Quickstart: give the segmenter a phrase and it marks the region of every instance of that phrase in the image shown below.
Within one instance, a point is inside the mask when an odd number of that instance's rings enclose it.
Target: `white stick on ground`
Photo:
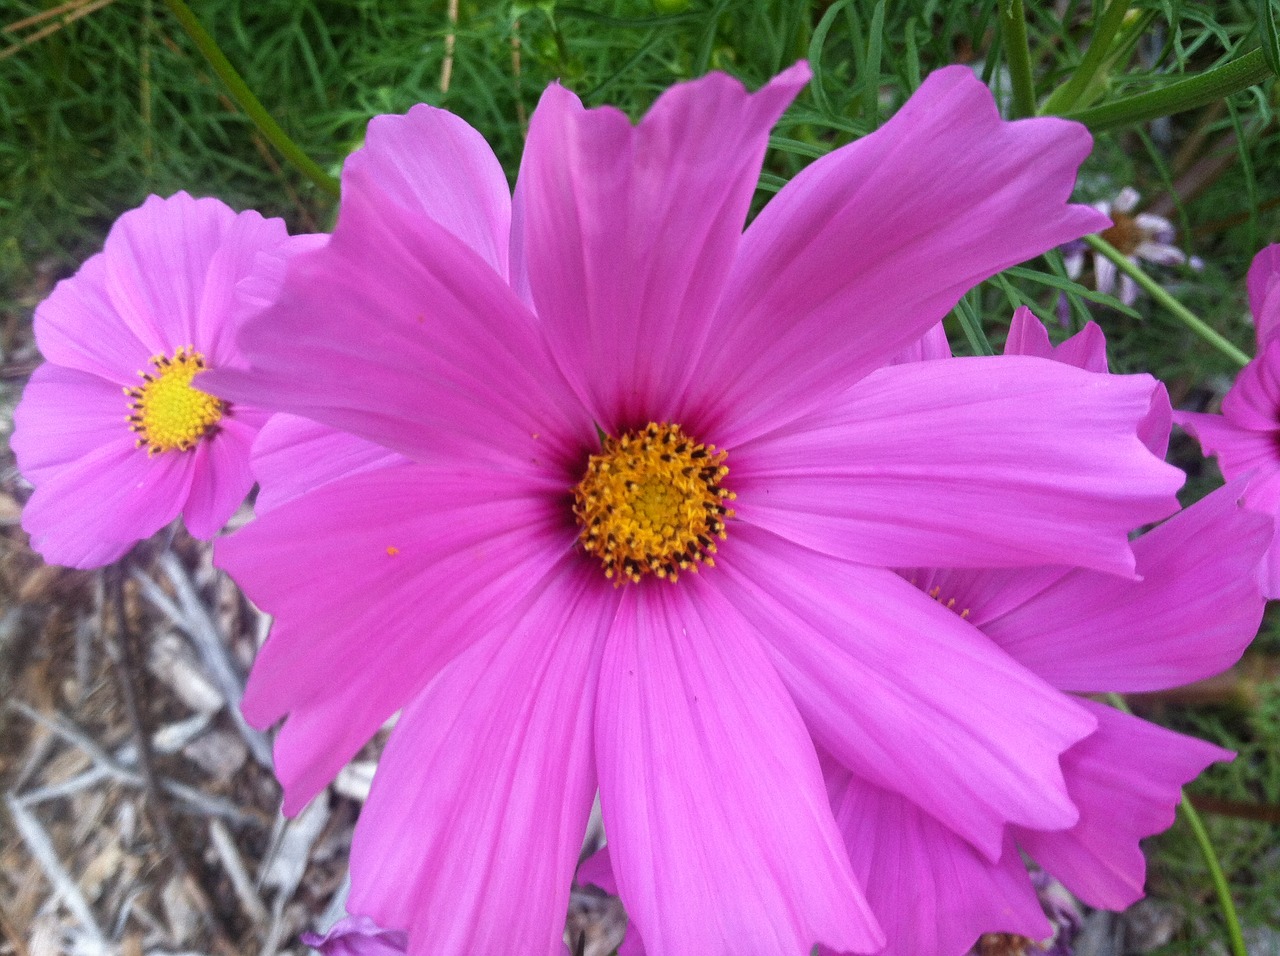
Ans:
[[[6,804],[20,835],[26,844],[34,860],[38,863],[61,900],[75,917],[83,930],[95,943],[105,948],[107,940],[90,907],[77,885],[62,865],[47,833],[33,814],[10,793],[6,798]]]

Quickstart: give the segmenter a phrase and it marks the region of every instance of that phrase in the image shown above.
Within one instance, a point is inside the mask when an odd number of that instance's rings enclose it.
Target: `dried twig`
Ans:
[[[66,2],[13,22],[2,27],[0,31],[8,33],[20,32],[28,27],[38,25],[49,19],[77,9],[88,4],[92,0],[66,0]]]
[[[138,669],[133,655],[132,638],[124,605],[122,564],[109,569],[108,595],[107,602],[114,611],[114,640],[104,619],[102,631],[108,655],[115,669],[120,697],[136,749],[137,763],[140,772],[145,798],[144,806],[160,840],[162,850],[171,853],[177,844],[167,814],[167,806],[160,793],[153,767],[150,738],[143,726],[133,679]],[[176,862],[183,864],[179,856]]]
[[[522,64],[521,43],[519,35],[520,21],[516,20],[512,25],[512,30],[510,39],[513,86],[516,102],[517,118],[522,137],[527,137],[528,127],[528,120],[522,92]]]
[[[168,807],[160,792],[151,762],[150,739],[141,723],[133,677],[137,670],[132,648],[132,640],[124,604],[123,579],[127,565],[123,562],[110,570],[108,602],[115,610],[115,641],[107,639],[108,653],[117,668],[122,701],[133,735],[146,798],[144,806],[160,840],[162,848],[170,851],[176,874],[187,891],[200,905],[215,949],[233,954],[236,949],[219,915],[201,886],[191,875],[192,871],[184,856],[182,845],[175,839],[168,816]],[[107,630],[104,626],[103,632],[106,639]]]
[[[208,830],[211,842],[230,879],[234,891],[245,913],[259,926],[265,926],[269,919],[269,915],[246,869],[229,831],[221,821],[214,819],[208,823]]]
[[[328,821],[330,813],[327,800],[322,797],[310,802],[299,815],[285,824],[281,838],[265,865],[259,880],[263,885],[277,887],[281,897],[287,899],[292,897],[300,883],[306,868],[312,847]]]
[[[33,814],[23,806],[21,802],[11,794],[6,796],[6,803],[19,833],[33,858],[41,868],[58,895],[78,921],[83,930],[97,944],[105,948],[107,940],[95,916],[76,883],[62,865],[47,833]]]
[[[13,921],[4,905],[0,903],[0,931],[13,950],[14,956],[29,956],[29,950],[22,935],[15,926]]]
[[[88,770],[65,780],[29,791],[17,798],[27,807],[50,800],[71,796],[113,776],[109,768],[100,764],[96,764]]]
[[[161,566],[172,585],[178,600],[176,605],[154,580],[140,570],[135,570],[132,575],[139,582],[148,601],[169,618],[172,623],[190,637],[209,675],[226,700],[233,721],[257,762],[268,769],[273,767],[270,744],[262,733],[249,726],[240,710],[244,681],[230,656],[229,648],[181,562],[170,552],[160,558]]]
[[[62,20],[48,25],[26,36],[0,51],[0,61],[17,53],[28,46],[64,28],[71,23],[112,3],[115,0],[91,0],[85,3],[64,4],[60,9],[74,7]],[[2,28],[7,32],[14,32],[31,23],[34,18],[29,17]]]
[[[144,782],[141,774],[129,766],[137,758],[132,746],[125,747],[114,757],[106,752],[86,733],[60,714],[45,715],[21,701],[9,701],[9,707],[48,729],[67,742],[83,751],[105,775],[125,786],[140,788]],[[258,826],[265,826],[265,820],[258,815],[247,812],[227,801],[171,779],[160,777],[157,782],[162,790],[184,802],[201,815],[222,817],[233,822]],[[67,786],[86,775],[81,775],[73,780],[27,792],[16,798],[25,804],[37,803],[56,795],[44,792],[54,788]]]
[[[316,931],[323,933],[328,931],[335,924],[347,914],[346,904],[349,896],[351,885],[349,869],[344,875],[341,883],[335,891],[325,909],[315,922]]]
[[[445,36],[444,49],[444,58],[442,66],[440,83],[441,93],[446,94],[449,88],[453,69],[458,17],[459,0],[448,0],[447,13],[449,28]]]

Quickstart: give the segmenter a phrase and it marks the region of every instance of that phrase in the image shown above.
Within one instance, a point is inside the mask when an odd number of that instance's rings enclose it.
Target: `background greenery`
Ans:
[[[374,0],[193,0],[192,7],[272,115],[308,154],[335,176],[372,115],[426,102],[453,110],[483,132],[514,180],[528,116],[545,84],[558,78],[591,105],[613,102],[635,117],[669,84],[715,69],[730,71],[754,87],[796,59],[810,58],[816,77],[775,131],[758,203],[811,159],[873,129],[896,109],[929,70],[954,62],[968,63],[1008,102],[999,2],[848,0],[616,0],[594,3],[461,1],[453,17],[446,3]],[[101,0],[23,25],[54,5],[30,0],[7,0],[0,24],[18,24],[0,34],[0,325],[29,331],[31,309],[56,281],[98,248],[112,219],[148,195],[184,189],[285,218],[296,232],[325,229],[333,220],[335,201],[275,154],[233,101],[161,0]],[[1204,270],[1153,270],[1164,286],[1230,341],[1253,353],[1242,278],[1255,251],[1280,237],[1280,133],[1275,122],[1276,86],[1269,83],[1167,118],[1101,132],[1079,180],[1078,199],[1110,200],[1123,185],[1137,186],[1147,207],[1176,221],[1182,247],[1205,260]],[[1133,701],[1136,709],[1239,750],[1236,763],[1209,771],[1193,792],[1218,801],[1208,819],[1248,926],[1280,925],[1280,819],[1248,820],[1244,815],[1280,814],[1279,629],[1268,623],[1245,667],[1197,697]],[[1156,373],[1183,408],[1214,408],[1237,368],[1145,297],[1129,310],[1062,279],[1060,258],[1052,256],[984,285],[966,301],[998,345],[1014,304],[1030,303],[1061,337],[1092,316],[1107,332],[1114,369]],[[1104,102],[1211,68],[1257,46],[1260,2],[1134,2],[1120,44],[1092,96]],[[1186,913],[1167,952],[1199,953],[1220,935],[1204,868],[1181,826],[1154,844],[1151,890]],[[1027,18],[1037,96],[1042,98],[1074,75],[1103,2],[1030,3]],[[1171,454],[1190,473],[1189,500],[1221,480],[1187,440],[1177,437]],[[949,327],[958,352],[971,347],[957,325]],[[1068,289],[1066,324],[1056,321],[1062,288]],[[7,360],[30,354],[9,339]]]

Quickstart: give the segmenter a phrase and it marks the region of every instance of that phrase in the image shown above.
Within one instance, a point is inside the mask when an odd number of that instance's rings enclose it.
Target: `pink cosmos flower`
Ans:
[[[233,334],[246,315],[263,304],[287,254],[314,242],[288,238],[282,219],[265,219],[253,211],[238,214],[216,199],[194,199],[182,191],[167,200],[151,195],[140,208],[124,213],[111,228],[102,252],[90,258],[72,278],[62,281],[35,312],[35,338],[47,362],[35,370],[16,411],[12,445],[21,472],[36,488],[22,515],[33,548],[53,563],[84,568],[108,564],[181,514],[192,535],[207,539],[219,531],[254,483],[249,468],[250,443],[267,416],[247,406],[225,402],[192,385],[198,371],[228,363],[234,351]]]
[[[1223,401],[1221,415],[1178,411],[1174,420],[1198,440],[1205,454],[1215,456],[1224,477],[1229,481],[1242,476],[1251,476],[1243,498],[1249,507],[1280,520],[1280,337],[1275,334],[1280,325],[1280,244],[1274,244],[1261,251],[1253,261],[1247,279],[1250,306],[1256,323],[1257,357],[1242,370]],[[1280,536],[1272,544],[1263,567],[1264,589],[1270,598],[1280,597]]]
[[[831,813],[818,746],[885,793],[905,799],[987,860],[1000,860],[1010,825],[1052,832],[1080,822],[1059,762],[1100,720],[891,570],[903,566],[1075,565],[1132,576],[1128,530],[1171,513],[1181,478],[1136,436],[1159,391],[1149,376],[1102,376],[1038,358],[1006,357],[889,365],[981,278],[1103,224],[1097,211],[1067,202],[1089,135],[1056,118],[1002,123],[986,88],[965,68],[938,71],[879,131],[810,165],[742,231],[771,126],[810,74],[798,64],[752,95],[721,74],[669,89],[637,127],[613,108],[587,110],[563,87],[549,87],[533,117],[514,201],[492,151],[462,119],[425,106],[371,122],[365,147],[346,163],[339,223],[325,248],[292,260],[278,304],[242,329],[243,365],[202,379],[220,396],[292,413],[356,436],[346,448],[358,474],[313,467],[311,490],[290,482],[281,434],[268,455],[285,486],[258,520],[218,544],[215,558],[276,621],[249,681],[244,710],[260,726],[286,717],[275,747],[288,813],[313,796],[393,712],[402,709],[354,837],[350,907],[382,926],[407,929],[409,953],[559,952],[567,898],[585,824],[598,788],[623,900],[652,953],[805,953],[819,941],[838,951],[873,952],[885,942]],[[312,431],[299,456],[341,440]]]
[[[1169,731],[1086,700],[1079,700],[1098,719],[1098,730],[1062,754],[1067,789],[1081,816],[1069,829],[1010,826],[999,860],[984,857],[900,794],[888,794],[832,761],[826,763],[828,785],[850,856],[889,939],[886,956],[962,953],[980,933],[998,931],[1042,941],[1052,935],[1021,858],[1025,852],[1091,906],[1121,910],[1141,897],[1146,866],[1138,841],[1171,825],[1182,787],[1210,763],[1233,756],[1219,747]],[[1222,671],[1234,663],[1257,631],[1265,602],[1253,574],[1270,538],[1266,520],[1237,506],[1244,486],[1238,481],[1185,510],[1134,542],[1139,581],[1084,568],[904,570],[902,576],[981,632],[1026,669],[1061,691],[1079,693],[1152,691],[1188,683]],[[1039,356],[1104,373],[1107,367],[1104,337],[1093,323],[1061,346],[1051,347],[1045,328],[1024,308],[1015,314],[1005,352]],[[1170,428],[1168,405],[1163,403],[1140,429],[1154,453],[1162,455]]]
[[[1054,938],[1062,920],[1047,920],[1035,874],[1028,874],[1022,855],[1027,853],[1091,906],[1121,910],[1141,897],[1146,866],[1138,841],[1171,825],[1182,787],[1213,761],[1232,758],[1229,752],[1082,699],[1099,723],[1096,731],[1061,756],[1068,791],[1081,815],[1068,829],[1009,828],[999,858],[988,857],[919,807],[908,794],[886,792],[828,754],[823,756],[824,775],[854,869],[888,938],[883,956],[958,956],[984,933],[1012,934],[1040,942]],[[1028,670],[1064,692],[1151,691],[1180,685],[1218,673],[1235,663],[1257,630],[1265,603],[1253,573],[1270,539],[1267,519],[1237,506],[1243,483],[1221,489],[1137,540],[1134,546],[1141,581],[1090,570],[1057,567],[945,570],[915,568],[899,572],[913,585],[979,631]],[[1056,348],[1028,309],[1018,309],[1011,326],[1005,355],[1035,355],[1106,372],[1105,338],[1094,323]],[[578,880],[617,893],[608,847],[581,865]],[[1167,403],[1150,430],[1161,453],[1170,429]],[[935,333],[925,339],[925,355],[939,359],[951,354],[944,338]],[[637,931],[629,929],[620,956],[641,956],[646,950]]]

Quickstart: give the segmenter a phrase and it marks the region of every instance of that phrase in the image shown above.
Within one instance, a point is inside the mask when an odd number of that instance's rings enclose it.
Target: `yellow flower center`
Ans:
[[[643,429],[605,438],[600,453],[590,456],[584,476],[574,490],[573,512],[582,528],[578,539],[585,550],[601,560],[606,577],[618,585],[625,579],[638,583],[646,573],[674,582],[682,570],[696,572],[699,563],[714,567],[715,540],[726,538],[726,519],[735,515],[724,503],[737,497],[720,484],[729,471],[723,463],[728,453],[693,441],[678,425],[650,423]]]
[[[181,347],[170,358],[160,354],[149,359],[155,372],[138,372],[145,382],[141,385],[123,390],[130,400],[129,428],[138,434],[137,447],[147,447],[149,456],[169,450],[189,450],[219,422],[225,410],[225,404],[216,397],[192,387],[191,383],[196,373],[206,368],[204,357],[192,347]]]

